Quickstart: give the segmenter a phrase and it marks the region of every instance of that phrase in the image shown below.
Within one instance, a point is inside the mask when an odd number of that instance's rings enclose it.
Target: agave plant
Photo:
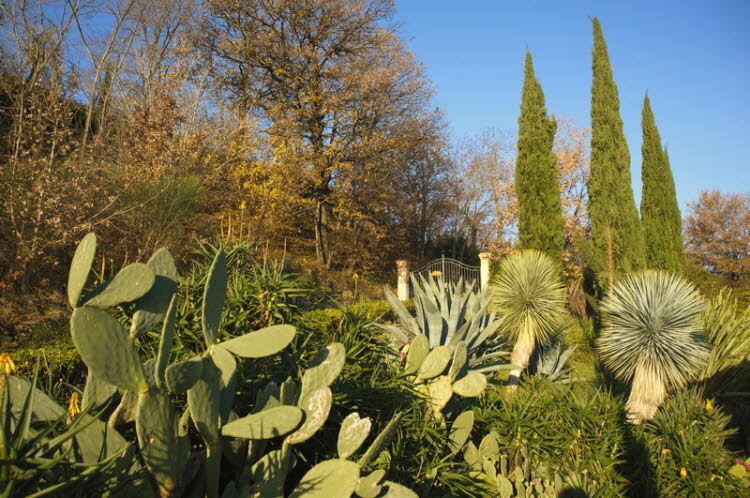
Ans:
[[[515,343],[510,362],[520,368],[510,371],[508,383],[511,388],[517,386],[521,371],[526,368],[537,343],[543,344],[558,327],[564,314],[566,299],[565,290],[560,281],[558,267],[550,257],[537,250],[524,250],[515,253],[503,260],[498,274],[491,284],[493,309],[503,317],[500,331]]]
[[[415,295],[416,318],[412,317],[402,302],[386,287],[385,295],[401,325],[379,325],[379,327],[390,332],[394,343],[399,347],[411,344],[420,335],[425,335],[430,350],[446,345],[452,353],[460,342],[464,342],[467,349],[469,366],[484,371],[494,371],[500,369],[505,363],[487,364],[493,360],[508,354],[499,350],[506,342],[495,334],[501,322],[493,313],[488,312],[489,300],[487,292],[479,292],[461,280],[457,284],[445,283],[442,278],[425,277],[411,278]]]
[[[629,399],[626,406],[634,422],[651,419],[667,396],[668,391],[681,388],[694,378],[706,361],[710,350],[704,339],[701,315],[704,309],[704,301],[695,287],[683,278],[663,271],[648,270],[631,275],[618,282],[602,303],[604,329],[597,343],[597,348],[604,364],[621,380],[632,383]]]
[[[572,367],[567,362],[576,349],[576,346],[566,349],[562,331],[553,335],[544,345],[538,345],[530,361],[530,369],[532,373],[538,376],[542,376],[553,382],[567,383],[571,381],[570,375],[572,371]]]

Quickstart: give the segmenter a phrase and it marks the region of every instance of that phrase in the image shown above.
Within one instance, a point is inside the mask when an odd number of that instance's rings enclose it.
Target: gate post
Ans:
[[[397,287],[397,296],[399,300],[403,301],[407,301],[409,298],[409,274],[407,262],[406,260],[396,260],[398,274]]]
[[[490,275],[490,271],[491,253],[487,252],[479,253],[480,263],[480,288],[483,292],[487,288],[489,280]]]

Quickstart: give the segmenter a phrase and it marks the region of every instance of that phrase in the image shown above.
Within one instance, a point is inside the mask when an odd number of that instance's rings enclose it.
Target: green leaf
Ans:
[[[319,351],[311,361],[307,369],[302,376],[302,386],[299,399],[302,403],[305,397],[316,391],[330,386],[339,375],[344,365],[345,359],[345,349],[343,345],[339,343],[334,343]]]
[[[337,448],[339,458],[345,459],[356,452],[368,436],[372,425],[370,418],[365,418],[361,419],[358,413],[355,412],[348,415],[342,422],[338,437]]]
[[[364,467],[377,457],[379,453],[383,450],[395,435],[399,425],[402,414],[400,411],[391,420],[376,438],[357,463],[360,467]]]
[[[125,267],[118,272],[115,277],[99,286],[88,296],[84,300],[84,304],[87,306],[103,308],[111,307],[123,303],[133,301],[141,297],[149,291],[154,283],[155,277],[153,272],[148,265],[140,263],[134,263]]]
[[[303,497],[308,498],[348,498],[355,492],[359,479],[359,467],[356,463],[346,460],[335,459],[325,461],[316,465],[305,474],[289,498]]]
[[[208,348],[217,342],[218,333],[225,297],[227,285],[227,273],[226,256],[223,249],[219,249],[209,270],[207,281],[205,286],[202,313],[202,324],[204,337]]]
[[[115,318],[105,311],[86,306],[75,309],[71,317],[71,330],[73,341],[85,364],[99,377],[104,381],[122,388],[139,393],[146,392],[149,388],[141,362],[135,349],[128,339],[126,331]]]
[[[155,327],[164,316],[177,289],[179,275],[172,254],[165,248],[161,248],[150,258],[147,264],[152,270],[155,276],[154,284],[146,294],[137,301],[129,336],[134,337]]]
[[[240,418],[228,423],[222,427],[222,435],[227,436],[248,439],[269,439],[283,435],[295,429],[303,419],[303,411],[299,408],[291,406],[280,406],[272,408]]]
[[[417,372],[430,352],[428,338],[423,334],[417,334],[410,344],[405,367],[404,368],[404,374],[409,375]]]
[[[480,395],[485,390],[487,383],[487,379],[484,374],[476,372],[469,372],[468,374],[454,383],[452,387],[453,391],[460,396],[465,397],[475,397]]]
[[[89,275],[95,255],[96,247],[96,237],[93,232],[88,234],[79,242],[74,255],[69,273],[67,291],[69,303],[74,308],[76,308],[82,292]]]
[[[296,329],[292,326],[288,325],[276,325],[243,335],[220,343],[219,346],[238,356],[246,358],[261,358],[273,355],[285,348],[293,339],[296,333]]]
[[[417,375],[417,379],[423,380],[427,379],[431,379],[438,376],[444,372],[451,358],[451,352],[449,346],[438,346],[429,353],[422,364]]]
[[[197,357],[170,365],[167,369],[165,377],[167,386],[172,393],[184,393],[194,385],[202,375],[203,369],[203,358]]]
[[[296,431],[288,436],[285,441],[288,444],[298,444],[307,440],[311,437],[322,427],[326,420],[332,406],[333,398],[330,388],[326,387],[314,392],[304,398],[301,398],[300,408],[304,410],[305,416],[305,420],[302,426]]]
[[[453,423],[449,434],[448,445],[452,455],[456,455],[463,448],[471,433],[474,422],[474,413],[470,408],[460,414]]]

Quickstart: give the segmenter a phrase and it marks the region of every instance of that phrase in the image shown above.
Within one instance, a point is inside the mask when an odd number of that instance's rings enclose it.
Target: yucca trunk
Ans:
[[[650,368],[640,364],[636,370],[633,380],[630,394],[626,407],[627,411],[630,413],[634,423],[652,419],[658,408],[667,397],[666,385],[660,376]]]
[[[507,383],[510,390],[515,390],[519,384],[521,373],[528,365],[535,346],[535,337],[531,330],[524,330],[519,335],[516,341],[511,357],[511,363],[521,368],[510,371]]]

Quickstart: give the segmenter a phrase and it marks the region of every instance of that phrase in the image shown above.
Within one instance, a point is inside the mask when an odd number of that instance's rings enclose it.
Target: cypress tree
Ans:
[[[588,185],[589,195],[589,210],[593,246],[590,252],[590,265],[595,274],[595,285],[600,292],[608,289],[616,275],[642,268],[644,264],[644,247],[640,221],[631,185],[630,158],[619,110],[618,91],[613,76],[606,45],[598,18],[593,18],[594,43],[592,68],[593,72],[591,115],[592,131],[590,173]]]
[[[642,129],[643,133],[642,154],[642,189],[641,212],[645,249],[646,263],[649,268],[666,270],[678,273],[683,271],[685,264],[682,236],[682,222],[676,196],[676,191],[667,153],[662,147],[659,133],[656,126],[648,95],[645,95],[642,111]]]
[[[534,73],[531,54],[527,51],[525,62],[525,75],[520,109],[518,149],[515,183],[519,206],[519,238],[521,248],[537,249],[544,252],[556,260],[561,260],[564,239],[563,234],[564,227],[558,182],[558,173],[556,156],[551,152],[557,125],[555,119],[547,115],[544,96],[541,85]]]

